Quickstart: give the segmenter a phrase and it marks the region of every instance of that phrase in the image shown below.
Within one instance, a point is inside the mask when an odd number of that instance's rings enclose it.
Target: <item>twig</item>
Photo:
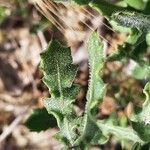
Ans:
[[[26,109],[21,113],[19,115],[10,125],[6,128],[5,129],[1,135],[0,136],[0,144],[12,133],[15,128],[23,119],[27,112],[28,108],[24,108]]]
[[[2,101],[1,103],[0,101],[0,109],[1,111],[10,112],[14,112],[12,113],[16,114],[27,107],[28,106],[13,105],[15,104],[6,103]],[[1,102],[1,98],[0,100]]]
[[[41,45],[42,49],[45,49],[47,47],[47,43],[45,38],[43,34],[43,32],[39,31],[37,34],[39,38]]]

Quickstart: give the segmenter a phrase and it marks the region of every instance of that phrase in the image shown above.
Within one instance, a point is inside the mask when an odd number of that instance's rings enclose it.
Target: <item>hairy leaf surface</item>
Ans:
[[[73,106],[72,102],[73,103],[79,91],[79,88],[75,85],[73,83],[77,70],[77,66],[73,65],[72,63],[71,52],[69,48],[65,48],[61,46],[58,42],[54,41],[51,41],[46,51],[41,54],[41,66],[44,72],[44,76],[43,80],[48,87],[51,95],[51,97],[44,100],[44,105],[49,113],[54,115],[57,121],[58,126],[60,129],[60,131],[57,135],[57,139],[58,139],[64,142],[67,146],[72,146],[73,142],[75,139],[76,135],[75,131],[71,129],[73,119],[73,112],[72,108]],[[76,124],[74,127],[78,126]],[[69,120],[72,119],[72,121]]]
[[[55,41],[51,41],[46,51],[41,54],[41,68],[42,68],[44,72],[44,76],[43,80],[48,87],[51,93],[53,94],[53,92],[57,91],[58,93],[56,94],[63,96],[63,90],[66,88],[71,87],[73,81],[75,77],[77,70],[77,66],[73,65],[72,62],[70,49],[62,47],[59,43]]]
[[[144,32],[150,32],[150,16],[148,15],[146,15],[135,12],[119,11],[121,12],[116,12],[112,15],[112,19],[116,21],[118,23],[123,26],[132,28],[136,28]]]
[[[95,33],[96,32],[92,33],[87,42],[87,46],[89,59],[89,63],[90,77],[88,90],[87,97],[86,95],[87,100],[86,104],[85,113],[83,117],[83,121],[82,122],[83,126],[81,126],[80,134],[82,134],[80,136],[75,143],[76,144],[82,143],[84,140],[84,144],[86,145],[93,144],[101,144],[106,142],[107,140],[108,139],[104,136],[99,128],[96,123],[96,119],[95,117],[96,113],[96,109],[101,101],[104,95],[105,89],[105,85],[102,80],[100,76],[101,76],[102,69],[104,64],[103,47],[102,43],[99,38],[97,34]]]
[[[100,42],[98,35],[95,33],[93,33],[90,37],[87,43],[89,59],[90,78],[89,82],[89,86],[87,96],[87,109],[89,109],[89,110],[98,105],[98,104],[102,98],[103,98],[106,86],[105,85],[100,77],[102,75],[102,71],[104,63],[103,45]]]

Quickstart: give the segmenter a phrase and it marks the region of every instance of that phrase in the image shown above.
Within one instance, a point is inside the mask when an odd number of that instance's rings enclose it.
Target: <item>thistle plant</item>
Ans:
[[[137,3],[135,10],[130,11],[131,7],[134,3],[126,2],[127,8],[117,5],[110,4],[105,1],[97,1],[73,0],[80,5],[88,5],[95,9],[108,20],[114,29],[127,29],[128,33],[127,40],[112,54],[108,57],[104,56],[104,49],[103,43],[96,32],[91,33],[86,43],[88,55],[89,73],[88,90],[86,96],[86,102],[85,109],[82,115],[79,115],[74,109],[74,102],[81,88],[73,82],[75,78],[78,70],[78,66],[72,63],[71,51],[69,47],[64,47],[58,42],[52,39],[49,43],[49,45],[45,51],[41,55],[41,68],[44,74],[43,81],[49,89],[50,97],[44,99],[44,109],[35,109],[25,124],[33,131],[41,131],[56,126],[60,131],[54,136],[57,140],[61,141],[64,145],[63,149],[75,149],[80,150],[89,149],[91,145],[101,145],[106,143],[109,139],[110,135],[117,137],[121,140],[130,140],[133,144],[132,150],[141,150],[145,148],[150,149],[150,83],[147,83],[143,91],[146,97],[146,99],[141,108],[134,107],[132,115],[129,119],[130,127],[122,127],[115,125],[104,119],[102,120],[97,118],[98,107],[102,102],[107,90],[107,83],[104,83],[102,77],[105,63],[109,61],[121,61],[125,59],[131,59],[137,62],[138,66],[146,66],[148,70],[148,75],[150,72],[149,65],[149,61],[143,57],[146,51],[138,47],[146,44],[144,39],[150,31],[150,16],[145,14],[146,10],[146,3],[148,6],[149,2],[142,4],[141,13],[137,12],[136,8],[141,9]],[[37,118],[39,120],[38,125],[36,122]],[[55,1],[59,3],[61,1]],[[143,41],[140,44],[139,41]]]

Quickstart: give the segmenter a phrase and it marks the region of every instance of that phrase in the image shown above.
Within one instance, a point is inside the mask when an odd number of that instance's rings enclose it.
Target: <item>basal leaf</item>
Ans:
[[[53,115],[48,114],[47,110],[44,108],[38,108],[40,109],[35,109],[33,110],[31,115],[29,117],[25,122],[25,125],[32,131],[41,132],[39,131],[45,130],[49,128],[57,127],[57,123],[56,120]]]
[[[84,136],[89,140],[89,139],[91,140],[93,136],[93,140],[94,142],[94,137],[96,137],[95,140],[97,139],[96,134],[97,132],[99,136],[99,141],[98,139],[96,144],[101,144],[97,142],[103,141],[100,139],[102,138],[104,139],[101,131],[98,127],[96,123],[95,116],[96,109],[102,100],[105,93],[106,87],[101,78],[103,66],[104,64],[103,45],[98,35],[95,32],[91,34],[87,42],[88,55],[89,61],[89,69],[90,75],[88,91],[86,96],[87,100],[85,111],[86,113],[84,118],[85,128],[84,126],[86,132],[84,132]],[[106,137],[105,139],[107,140]]]
[[[98,35],[95,33],[93,33],[90,37],[87,43],[88,52],[89,58],[89,63],[90,77],[88,90],[87,97],[87,109],[89,109],[89,110],[98,105],[98,104],[102,98],[103,98],[106,86],[105,85],[100,77],[102,75],[102,71],[104,63],[103,46],[99,39]]]
[[[127,59],[131,58],[132,59],[139,63],[144,62],[144,55],[146,51],[147,47],[147,45],[144,39],[146,38],[146,34],[149,32],[150,22],[150,17],[136,12],[122,11],[118,12],[113,13],[112,18],[114,20],[120,25],[121,25],[126,28],[130,29],[130,31],[127,39],[124,43],[123,45],[118,47],[118,51],[113,54],[110,55],[108,59],[109,60],[113,61],[116,60],[120,60],[124,58]]]
[[[75,86],[74,87],[73,89],[71,86],[70,90],[68,87],[67,89],[69,90],[65,91],[66,89],[63,90],[63,97],[53,97],[53,96],[50,98],[46,98],[44,101],[44,105],[46,108],[48,112],[49,113],[54,115],[57,121],[59,127],[60,127],[63,121],[63,117],[67,116],[68,114],[70,115],[72,113],[73,105],[72,103],[74,102],[75,98],[79,91],[79,88]],[[56,90],[55,94],[55,96],[57,92]]]
[[[66,112],[71,112],[71,107],[72,103],[75,98],[77,94],[79,89],[74,85],[72,85],[72,83],[75,77],[77,70],[77,66],[75,66],[72,64],[71,53],[70,49],[62,47],[60,44],[55,41],[52,41],[48,47],[46,51],[41,54],[41,66],[44,72],[44,76],[43,80],[50,90],[51,98],[46,99],[44,100],[44,104],[47,109],[49,113],[55,112],[55,115],[57,111],[57,113],[66,114]]]
[[[105,87],[106,87],[101,78],[102,71],[104,63],[103,48],[102,42],[100,40],[97,34],[96,33],[92,33],[87,42],[87,46],[89,59],[89,65],[90,77],[88,90],[87,97],[86,95],[87,100],[86,104],[85,113],[83,117],[82,125],[80,128],[80,134],[79,138],[75,141],[75,145],[81,144],[82,142],[82,145],[86,145],[86,147],[91,144],[101,144],[106,142],[107,140],[108,139],[104,136],[103,136],[102,132],[99,128],[96,123],[96,119],[95,117],[96,113],[95,113],[99,103],[100,103],[104,95],[105,91]]]
[[[61,135],[62,137],[63,135],[63,139],[65,137],[68,141],[69,144],[70,142],[70,146],[73,146],[75,139],[76,141],[77,135],[75,132],[77,128],[77,121],[75,124],[74,120],[69,119],[65,117],[63,121],[63,123],[60,129]]]
[[[44,76],[43,80],[48,87],[51,95],[51,97],[44,100],[44,105],[49,113],[53,115],[56,118],[58,126],[60,130],[56,137],[68,146],[72,146],[73,143],[75,139],[76,135],[75,131],[71,129],[71,125],[72,127],[74,118],[69,116],[73,116],[73,103],[79,91],[79,88],[75,85],[73,83],[77,70],[77,66],[74,66],[72,63],[71,52],[69,48],[65,48],[61,46],[58,42],[54,41],[51,41],[46,51],[41,54],[41,66],[43,70],[44,74]],[[72,118],[72,121],[69,119]],[[76,127],[75,125],[74,128]]]

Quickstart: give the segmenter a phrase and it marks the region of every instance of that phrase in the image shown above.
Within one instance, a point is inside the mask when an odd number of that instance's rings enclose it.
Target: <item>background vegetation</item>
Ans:
[[[150,86],[149,82],[150,76],[150,37],[149,33],[150,29],[150,2],[139,0],[124,0],[108,2],[106,1],[87,1],[81,0],[67,1],[62,5],[61,1],[56,1],[57,3],[50,1],[37,1],[36,8],[32,0],[25,1],[23,0],[1,1],[0,6],[0,107],[0,145],[2,150],[12,149],[16,150],[24,149],[28,150],[39,149],[86,149],[131,149],[135,150],[150,149]],[[55,139],[51,136],[55,135]],[[44,17],[41,12],[46,16]]]

